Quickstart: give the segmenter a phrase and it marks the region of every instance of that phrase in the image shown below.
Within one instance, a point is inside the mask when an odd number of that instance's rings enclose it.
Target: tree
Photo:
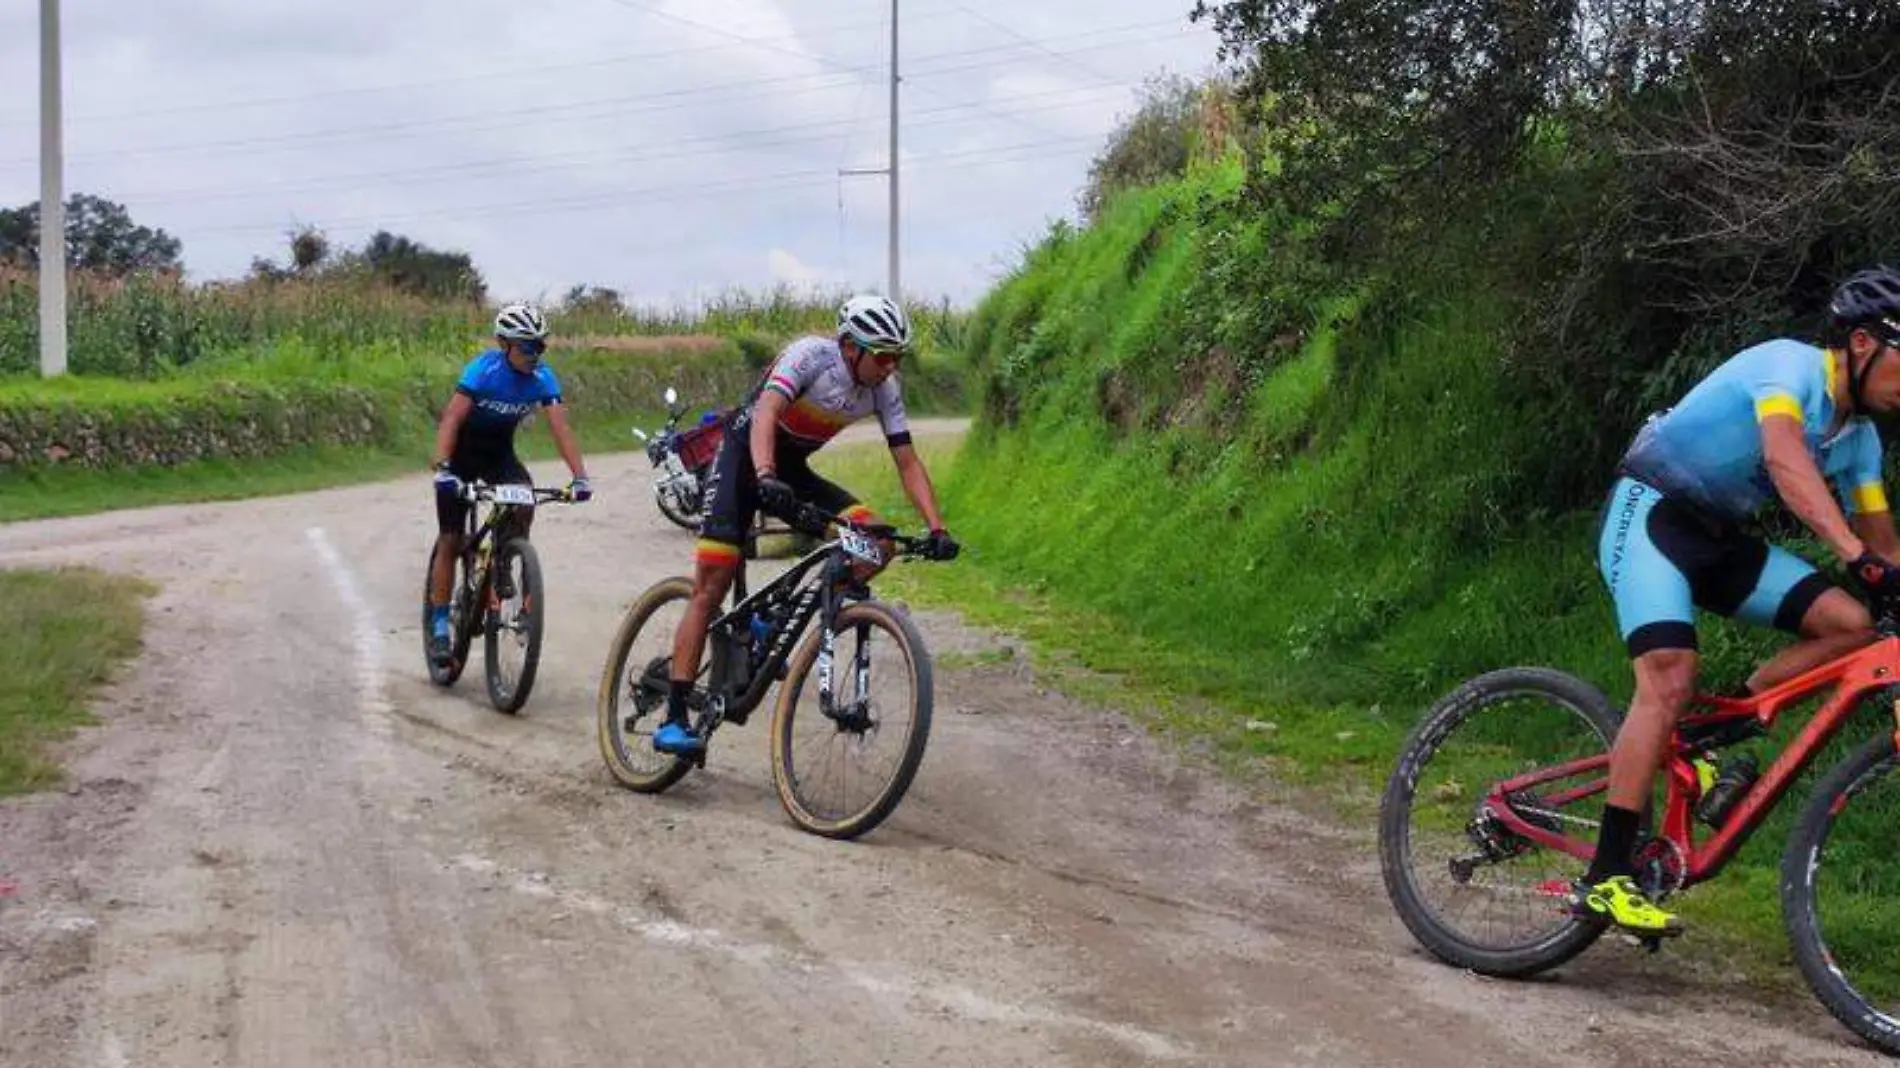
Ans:
[[[619,316],[626,312],[622,295],[614,288],[576,284],[567,291],[561,302],[562,311],[571,315]]]
[[[330,249],[328,238],[321,230],[313,226],[306,226],[289,235],[292,269],[299,274],[306,274],[322,266],[327,259]]]
[[[1184,173],[1192,157],[1201,111],[1203,89],[1184,77],[1173,75],[1149,79],[1142,87],[1140,103],[1134,113],[1122,119],[1100,154],[1091,163],[1087,182],[1078,200],[1084,219],[1093,219],[1111,196],[1122,189],[1149,185]]]
[[[146,270],[181,268],[181,242],[164,231],[135,224],[126,208],[115,202],[87,194],[76,194],[66,201],[66,254],[70,268],[120,275]],[[0,210],[0,261],[11,261],[35,268],[39,264],[40,205],[37,201],[20,208]]]
[[[468,253],[433,250],[411,239],[379,230],[362,249],[361,258],[372,273],[395,288],[422,296],[465,299],[479,301],[485,298],[485,283]]]

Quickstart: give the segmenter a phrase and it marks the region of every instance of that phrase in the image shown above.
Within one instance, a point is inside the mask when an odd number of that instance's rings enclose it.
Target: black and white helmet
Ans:
[[[885,351],[906,349],[910,341],[910,325],[906,314],[896,303],[885,297],[871,294],[852,296],[840,309],[838,327],[840,337],[850,337],[866,349]]]
[[[1875,325],[1888,337],[1900,337],[1900,274],[1883,265],[1857,272],[1839,285],[1835,291],[1829,305],[1829,314],[1833,324],[1840,327]]]
[[[506,304],[498,312],[495,321],[495,333],[498,338],[516,341],[540,341],[545,339],[548,332],[545,318],[540,310],[531,304],[523,302]]]

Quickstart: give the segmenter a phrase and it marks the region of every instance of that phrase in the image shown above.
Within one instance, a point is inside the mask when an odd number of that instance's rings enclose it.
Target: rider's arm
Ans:
[[[1896,528],[1891,511],[1884,510],[1879,512],[1855,514],[1851,520],[1851,525],[1860,538],[1876,553],[1888,560],[1900,560],[1900,534],[1896,534]]]
[[[567,417],[565,404],[548,405],[545,410],[549,431],[563,460],[567,465],[573,477],[577,479],[587,477],[580,447]]]
[[[781,415],[791,403],[788,397],[775,389],[767,389],[760,392],[753,409],[750,436],[750,448],[755,472],[775,471],[775,456],[776,434]]]
[[[452,456],[459,431],[473,407],[473,399],[469,394],[457,391],[452,397],[440,417],[432,466],[437,466],[448,461]]]
[[[891,445],[891,452],[906,493],[927,524],[927,529],[934,531],[944,529],[944,525],[937,507],[932,484],[923,462],[912,444]]]
[[[1849,523],[1808,449],[1801,421],[1793,415],[1769,414],[1760,421],[1764,462],[1771,479],[1785,505],[1844,561],[1853,561],[1865,551],[1864,539]]]

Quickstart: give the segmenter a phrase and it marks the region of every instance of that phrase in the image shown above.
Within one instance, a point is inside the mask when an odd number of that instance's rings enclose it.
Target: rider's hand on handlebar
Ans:
[[[931,530],[918,552],[926,559],[937,561],[947,561],[955,559],[960,551],[960,545],[943,529]]]
[[[569,498],[576,503],[591,500],[592,493],[590,480],[585,476],[578,476],[571,480],[567,488]]]
[[[1851,563],[1850,568],[1853,574],[1868,590],[1882,597],[1900,597],[1900,566],[1867,549]]]
[[[773,474],[768,472],[760,475],[757,481],[757,488],[760,505],[768,513],[782,517],[791,511],[796,503],[796,496],[792,488]]]
[[[463,491],[463,481],[445,464],[437,466],[435,470],[434,484],[437,494],[458,495]]]

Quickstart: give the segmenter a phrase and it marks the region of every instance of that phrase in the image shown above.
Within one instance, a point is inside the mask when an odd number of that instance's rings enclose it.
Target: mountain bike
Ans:
[[[688,704],[695,733],[707,743],[724,723],[744,724],[775,682],[781,684],[768,733],[774,784],[783,808],[798,827],[828,838],[853,839],[875,828],[894,811],[922,763],[934,704],[931,661],[921,636],[905,613],[875,599],[853,574],[854,566],[879,567],[887,557],[920,558],[927,539],[902,535],[891,526],[858,524],[804,505],[789,519],[793,527],[822,538],[828,524],[839,532],[754,592],[746,590],[744,560],[756,559],[756,538],[747,538],[727,610],[709,624],[706,649]],[[705,761],[704,750],[692,758],[659,753],[652,748],[652,733],[665,719],[674,635],[693,588],[691,579],[675,576],[652,585],[628,609],[610,650],[597,695],[598,742],[603,758],[617,781],[638,792],[662,792]],[[815,673],[816,700],[800,704]],[[851,797],[832,800],[822,794],[828,785]]]
[[[423,586],[422,611],[424,656],[432,681],[443,687],[454,685],[463,671],[475,633],[483,634],[486,683],[491,703],[501,712],[514,713],[525,704],[534,683],[540,653],[545,612],[541,571],[537,554],[518,518],[521,513],[542,503],[571,501],[569,490],[521,485],[491,485],[478,481],[465,484],[460,496],[470,503],[450,609],[451,655],[447,663],[438,663],[430,654],[430,587],[438,549],[432,545]],[[481,504],[491,505],[478,523],[476,514]]]
[[[1873,737],[1853,748],[1818,781],[1789,833],[1780,866],[1782,916],[1801,974],[1821,1002],[1848,1028],[1888,1054],[1900,1054],[1900,869],[1893,832],[1900,813],[1900,626],[1895,603],[1876,603],[1877,637],[1873,643],[1745,700],[1698,693],[1676,728],[1660,779],[1661,805],[1651,802],[1638,854],[1638,883],[1657,901],[1717,876],[1808,767],[1863,707],[1883,724]],[[1571,916],[1567,893],[1594,853],[1611,745],[1622,716],[1598,688],[1574,676],[1545,668],[1517,667],[1477,676],[1436,702],[1409,737],[1385,789],[1380,814],[1380,855],[1388,894],[1405,925],[1430,952],[1452,964],[1497,977],[1524,977],[1558,966],[1585,950],[1607,930],[1601,922]],[[1815,713],[1759,775],[1732,747],[1766,737],[1784,713],[1820,697]]]

